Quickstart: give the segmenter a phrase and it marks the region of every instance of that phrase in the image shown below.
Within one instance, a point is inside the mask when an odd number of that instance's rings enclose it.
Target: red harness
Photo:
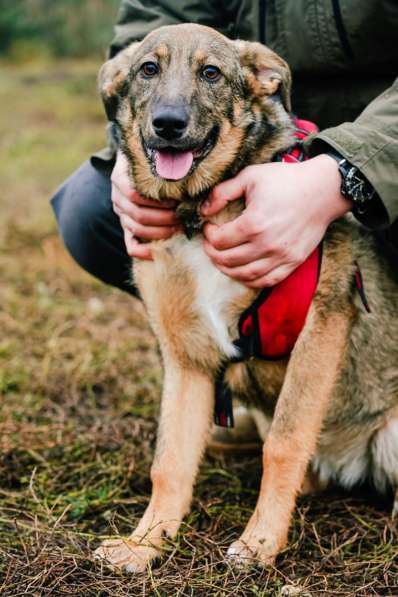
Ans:
[[[321,262],[321,249],[319,246],[296,270],[280,283],[271,288],[264,288],[254,302],[242,315],[239,322],[240,339],[236,342],[244,349],[242,351],[258,358],[271,360],[284,358],[290,354],[304,325],[308,311],[317,287]]]
[[[234,343],[239,350],[240,356],[230,362],[239,362],[251,357],[268,360],[278,360],[289,356],[305,323],[312,300],[317,288],[322,258],[322,245],[319,245],[307,259],[283,281],[271,288],[264,288],[249,308],[244,311],[239,320],[239,337]],[[232,395],[230,390],[224,379],[224,373],[229,363],[220,371],[216,383],[215,423],[225,427],[233,427]],[[302,143],[306,136],[318,130],[315,124],[308,121],[295,119],[295,135],[297,140],[295,145],[285,153],[276,155],[274,160],[288,163],[299,162],[308,159],[303,150]],[[359,267],[356,266],[355,279],[357,288],[366,309],[369,310],[363,288]]]

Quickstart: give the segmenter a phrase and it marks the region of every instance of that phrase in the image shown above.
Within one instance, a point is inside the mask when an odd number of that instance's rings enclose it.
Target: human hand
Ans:
[[[240,216],[231,222],[219,226],[207,223],[204,229],[205,238],[204,247],[207,254],[222,272],[252,288],[261,288],[279,283],[303,262],[321,241],[329,224],[350,210],[353,204],[340,194],[341,179],[337,162],[326,154],[298,164],[272,163],[246,167],[235,178],[225,181],[214,188],[202,210],[203,216],[208,217],[220,212],[231,201],[244,197],[247,205]]]
[[[180,229],[174,208],[176,204],[174,200],[160,202],[148,199],[139,195],[132,186],[128,173],[128,161],[122,153],[118,151],[116,162],[111,176],[112,188],[112,199],[113,209],[119,217],[124,234],[125,245],[129,256],[147,260],[152,260],[151,252],[148,244],[142,243],[137,239],[148,240],[158,240],[168,238]]]

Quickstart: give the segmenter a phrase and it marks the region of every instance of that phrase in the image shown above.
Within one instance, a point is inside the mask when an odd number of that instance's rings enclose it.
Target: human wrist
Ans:
[[[322,186],[322,193],[324,198],[325,216],[328,225],[333,221],[343,216],[352,210],[353,202],[349,199],[343,196],[341,192],[341,185],[342,179],[339,170],[338,164],[334,158],[327,154],[321,154],[310,160],[317,169],[320,182]]]

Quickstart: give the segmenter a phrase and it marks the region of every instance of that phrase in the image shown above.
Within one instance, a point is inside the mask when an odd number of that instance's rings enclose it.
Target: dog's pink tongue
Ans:
[[[193,151],[180,152],[156,151],[155,154],[155,163],[157,172],[160,177],[171,180],[179,180],[187,175],[193,163]]]

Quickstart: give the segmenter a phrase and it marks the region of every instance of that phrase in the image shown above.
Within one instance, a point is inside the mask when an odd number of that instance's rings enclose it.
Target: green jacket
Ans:
[[[171,0],[122,0],[118,16],[114,39],[110,49],[111,57],[132,41],[141,39],[152,30],[163,25],[185,22],[194,22],[214,27],[229,37],[261,41],[281,55],[289,64],[293,73],[293,110],[299,117],[312,120],[320,126],[321,132],[307,142],[308,153],[314,155],[333,147],[359,168],[372,184],[381,198],[363,217],[363,223],[374,228],[385,227],[398,220],[398,78],[398,2],[393,0],[195,0],[189,2]]]

